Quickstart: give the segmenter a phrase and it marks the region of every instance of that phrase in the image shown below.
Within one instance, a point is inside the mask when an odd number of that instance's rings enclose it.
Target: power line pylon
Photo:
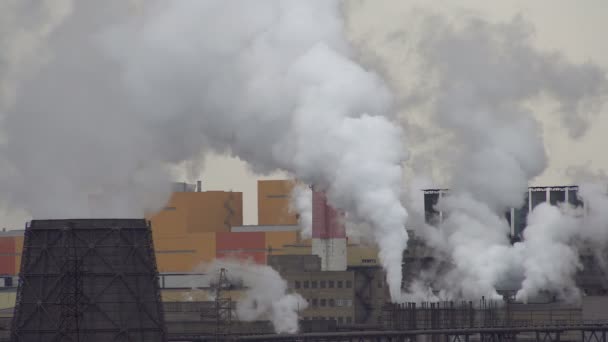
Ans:
[[[231,333],[232,315],[232,301],[227,292],[232,286],[226,275],[227,271],[223,268],[221,268],[218,282],[216,288],[215,300],[216,322],[216,341],[220,341]]]

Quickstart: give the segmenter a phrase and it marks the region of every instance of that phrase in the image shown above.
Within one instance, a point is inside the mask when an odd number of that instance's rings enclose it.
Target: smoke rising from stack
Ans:
[[[148,2],[135,13],[122,1],[90,1],[73,2],[73,13],[54,28],[43,45],[49,57],[39,71],[22,81],[15,104],[5,111],[2,127],[6,140],[0,153],[4,168],[0,177],[0,192],[13,206],[27,209],[34,217],[141,216],[145,210],[161,207],[169,192],[167,166],[196,158],[208,150],[233,155],[247,161],[254,171],[265,172],[281,169],[289,172],[305,183],[314,184],[326,191],[332,205],[350,213],[352,217],[372,224],[381,251],[380,258],[387,271],[392,295],[398,296],[401,278],[401,256],[408,238],[403,226],[408,214],[399,201],[402,178],[402,163],[407,157],[401,148],[403,131],[390,120],[392,96],[382,80],[356,63],[344,33],[339,1],[210,1]],[[52,200],[40,193],[52,194]]]
[[[275,270],[268,266],[246,263],[239,261],[215,260],[212,264],[202,266],[206,272],[217,277],[222,268],[227,270],[227,278],[233,284],[242,284],[246,289],[245,296],[237,301],[236,312],[239,320],[248,321],[268,319],[272,322],[276,333],[296,333],[298,329],[298,312],[305,309],[309,304],[298,293],[287,293],[287,283]]]
[[[573,138],[580,137],[588,125],[588,119],[598,112],[605,98],[607,84],[604,71],[592,63],[573,64],[558,52],[547,53],[534,48],[531,42],[532,31],[529,24],[519,18],[507,23],[494,24],[478,19],[468,19],[459,25],[449,24],[441,17],[430,17],[422,36],[419,50],[436,84],[427,96],[434,107],[434,122],[452,135],[451,145],[459,152],[452,159],[451,195],[440,201],[439,208],[448,215],[437,230],[429,227],[428,240],[452,266],[448,273],[436,275],[444,281],[440,288],[450,291],[449,296],[475,298],[480,296],[495,297],[497,286],[524,277],[522,293],[537,292],[543,288],[570,287],[566,275],[571,276],[578,266],[576,261],[570,260],[556,269],[543,269],[540,265],[548,260],[539,254],[549,251],[538,246],[549,245],[557,258],[552,260],[570,259],[569,254],[562,254],[564,238],[547,236],[550,226],[570,227],[570,220],[552,208],[540,207],[530,215],[531,230],[524,242],[527,262],[511,247],[508,238],[509,228],[504,216],[506,209],[521,207],[529,182],[542,173],[547,165],[541,130],[528,103],[548,96],[556,108],[557,116]],[[546,278],[549,271],[555,278]]]

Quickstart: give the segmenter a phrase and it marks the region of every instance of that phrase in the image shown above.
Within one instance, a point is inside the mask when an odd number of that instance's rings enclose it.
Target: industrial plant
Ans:
[[[201,342],[206,341],[365,342],[608,341],[608,157],[603,153],[608,127],[608,60],[602,33],[608,30],[604,0],[585,3],[545,0],[493,1],[303,0],[5,0],[0,2],[0,221],[0,304],[0,342]]]
[[[527,303],[517,302],[513,296],[515,289],[501,289],[502,299],[446,300],[391,303],[384,271],[378,262],[378,251],[373,245],[349,240],[346,235],[343,214],[329,205],[324,192],[312,191],[312,238],[301,238],[298,225],[299,217],[290,204],[294,182],[287,180],[258,180],[258,225],[242,225],[242,192],[202,191],[201,185],[176,184],[174,193],[164,209],[145,220],[98,219],[72,220],[34,220],[22,231],[5,231],[0,238],[3,287],[1,291],[3,339],[14,341],[206,341],[225,340],[344,341],[362,337],[364,341],[413,339],[490,340],[577,340],[581,336],[604,336],[608,315],[604,309],[608,302],[606,277],[591,257],[582,259],[591,261],[576,277],[577,285],[586,293],[581,303],[563,303],[548,293]],[[223,259],[244,265],[255,276],[264,276],[256,267],[271,267],[286,282],[286,293],[298,293],[306,301],[297,311],[298,326],[296,334],[276,334],[271,317],[239,318],[239,301],[246,297],[249,287],[228,264],[212,271],[204,266]],[[511,210],[506,218],[511,226],[514,242],[521,231],[517,215],[545,201],[556,205],[564,201],[581,206],[576,186],[529,188],[530,199],[525,207]],[[411,231],[408,249],[403,256],[403,289],[421,272],[436,263],[424,242]],[[427,223],[436,224],[446,214],[436,210],[437,199],[447,195],[448,190],[423,190]]]

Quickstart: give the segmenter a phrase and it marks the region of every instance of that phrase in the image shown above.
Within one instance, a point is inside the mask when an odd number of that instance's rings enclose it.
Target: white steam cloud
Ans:
[[[309,239],[312,238],[312,226],[313,222],[312,207],[312,188],[303,184],[299,183],[292,189],[290,204],[290,209],[294,212],[299,214],[298,224],[300,228],[300,236],[305,239]]]
[[[570,227],[570,221],[553,208],[541,208],[531,215],[531,229],[525,241],[526,264],[522,267],[520,256],[515,253],[508,239],[509,227],[503,216],[507,209],[521,207],[529,182],[543,172],[547,164],[541,131],[533,113],[528,106],[530,101],[548,97],[555,103],[561,120],[573,138],[581,136],[588,125],[588,120],[603,104],[607,83],[603,70],[591,63],[575,64],[567,61],[561,54],[542,52],[532,46],[530,25],[519,18],[507,23],[493,24],[480,19],[468,19],[459,25],[447,24],[443,17],[430,17],[423,32],[419,51],[436,83],[428,97],[434,108],[434,122],[452,135],[451,145],[459,152],[452,159],[451,195],[440,202],[439,206],[448,216],[437,230],[426,234],[431,245],[446,255],[446,261],[451,264],[451,271],[436,275],[444,281],[440,286],[452,297],[496,297],[499,285],[525,277],[523,293],[535,292],[541,287],[562,286],[569,287],[564,274],[571,275],[578,266],[576,260],[571,260],[558,270],[541,269],[546,257],[539,255],[550,251],[561,258],[570,259],[563,251],[568,239],[558,236],[544,236],[551,226]],[[551,272],[555,278],[547,278],[546,272]],[[550,249],[537,247],[551,245]]]
[[[517,298],[526,301],[531,297],[545,291],[549,291],[565,301],[574,302],[579,301],[582,293],[577,287],[573,277],[584,267],[579,256],[583,254],[591,255],[605,269],[605,251],[608,244],[608,197],[605,184],[601,186],[589,183],[584,183],[579,188],[579,196],[584,200],[585,208],[572,208],[566,204],[558,208],[545,203],[539,205],[528,215],[528,225],[524,233],[524,240],[520,243],[515,244],[514,251],[521,259],[525,274],[525,278],[520,289],[517,294]]]
[[[219,279],[220,270],[225,268],[227,279],[231,284],[244,286],[246,288],[244,297],[239,299],[237,303],[236,312],[239,320],[250,321],[267,319],[271,321],[276,333],[298,333],[298,312],[307,308],[308,304],[303,297],[296,293],[287,293],[287,283],[275,270],[268,266],[245,263],[241,261],[217,260],[212,263],[204,266],[205,271],[212,275],[216,283]]]
[[[399,201],[402,184],[402,165],[407,156],[402,150],[402,130],[390,120],[392,96],[381,78],[356,63],[343,31],[343,21],[339,1],[268,0],[252,2],[228,0],[148,1],[134,10],[123,1],[74,1],[72,13],[46,35],[44,45],[49,57],[36,73],[22,80],[13,105],[4,111],[1,127],[6,141],[0,146],[0,193],[10,205],[28,210],[35,218],[103,216],[141,216],[147,210],[161,206],[168,194],[168,166],[197,158],[206,150],[235,155],[248,162],[254,171],[264,172],[279,169],[292,173],[300,180],[326,190],[332,205],[349,213],[353,218],[372,224],[393,297],[400,293],[402,253],[408,240],[404,225],[408,214]],[[30,2],[28,10],[40,10],[39,3]]]

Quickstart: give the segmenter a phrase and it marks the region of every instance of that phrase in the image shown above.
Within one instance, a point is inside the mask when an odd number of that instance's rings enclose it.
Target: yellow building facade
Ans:
[[[296,183],[291,180],[259,180],[257,184],[258,188],[258,225],[298,225],[298,216],[290,210],[290,203],[291,193]]]
[[[243,213],[242,192],[207,191],[205,192],[178,192],[174,193],[163,210],[149,217],[152,225],[153,236],[159,272],[189,272],[202,263],[212,261],[216,255],[216,232],[229,232],[231,227],[243,225]]]

